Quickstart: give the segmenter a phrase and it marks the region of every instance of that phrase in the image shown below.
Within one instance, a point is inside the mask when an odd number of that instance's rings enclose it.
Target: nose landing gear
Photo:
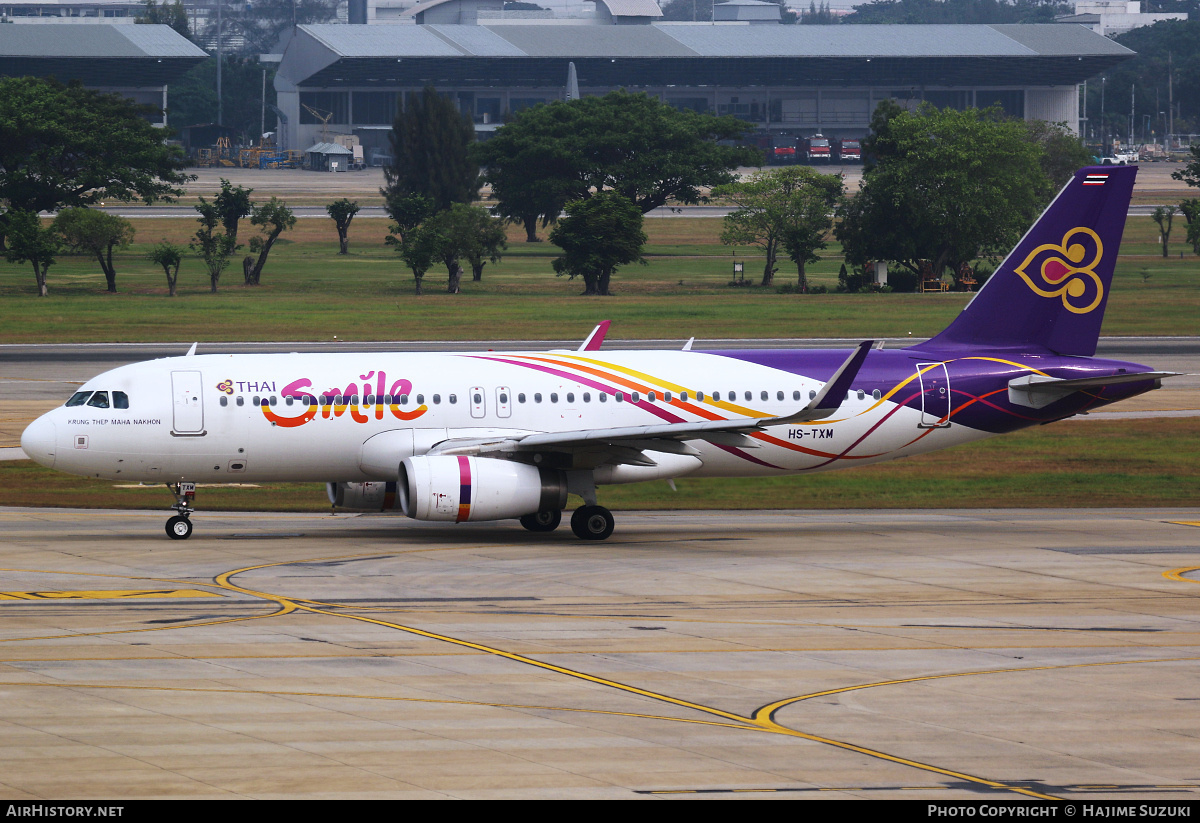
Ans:
[[[169,518],[165,526],[166,533],[171,539],[182,540],[190,537],[194,528],[189,519],[194,510],[194,505],[196,483],[180,482],[175,484],[168,483],[167,487],[176,498],[176,503],[170,507],[179,513]]]

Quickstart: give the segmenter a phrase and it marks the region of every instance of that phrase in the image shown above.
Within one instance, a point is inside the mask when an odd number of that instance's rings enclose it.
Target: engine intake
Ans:
[[[418,520],[443,521],[479,521],[515,518],[545,510],[561,510],[566,506],[567,484],[564,472],[492,458],[441,455],[408,457],[401,462],[399,470],[398,497],[404,514]]]

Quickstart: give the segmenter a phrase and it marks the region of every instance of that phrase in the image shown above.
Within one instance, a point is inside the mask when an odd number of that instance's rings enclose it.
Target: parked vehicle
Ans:
[[[792,164],[797,163],[798,157],[797,138],[789,134],[772,135],[770,148],[768,152],[768,162],[775,165]]]
[[[809,164],[818,163],[829,163],[832,159],[831,141],[819,133],[807,139],[806,144],[805,159]]]
[[[860,139],[843,139],[836,142],[837,157],[842,163],[851,162],[862,163],[862,152]]]

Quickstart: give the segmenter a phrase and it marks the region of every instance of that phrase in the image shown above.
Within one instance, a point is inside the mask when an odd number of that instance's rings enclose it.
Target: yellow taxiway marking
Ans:
[[[1184,575],[1200,570],[1200,566],[1194,567],[1186,567],[1163,572],[1163,576],[1170,580],[1195,584],[1200,584],[1200,579],[1191,578]],[[1200,526],[1200,523],[1194,525]]]
[[[256,565],[223,573],[213,579],[217,585],[236,592],[273,601],[281,606],[290,605],[296,610],[375,625],[487,653],[516,662],[576,679],[717,717],[729,722],[700,721],[707,725],[720,725],[752,731],[762,731],[803,739],[980,785],[1043,799],[1060,799],[1024,788],[896,756],[878,750],[799,731],[782,726],[769,717],[749,717],[557,665],[493,647],[405,625],[342,612],[337,612],[292,600],[282,596],[245,588],[232,582],[234,576],[252,571],[284,565],[294,565],[296,560]]]
[[[1168,523],[1178,525],[1182,525],[1196,527],[1200,527],[1200,521],[1167,521]],[[1181,551],[1185,551],[1182,548]]]
[[[117,599],[158,598],[180,598],[223,597],[218,593],[193,589],[159,589],[157,590],[113,590],[0,592],[0,601],[78,600]]]
[[[1016,667],[930,675],[861,684],[825,690],[784,699],[763,706],[753,712],[754,719],[771,718],[781,709],[798,702],[820,697],[879,687],[956,678],[1008,673],[1021,673],[1052,670],[1105,667],[1172,662],[1190,662],[1200,660],[1200,657],[1176,657],[1142,660],[1122,661],[1023,667]]]

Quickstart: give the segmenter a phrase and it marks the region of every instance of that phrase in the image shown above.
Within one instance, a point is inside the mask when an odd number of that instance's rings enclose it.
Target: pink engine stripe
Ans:
[[[469,518],[471,503],[471,493],[472,489],[471,480],[470,461],[467,456],[458,456],[460,475],[459,507],[456,522],[463,522]]]

